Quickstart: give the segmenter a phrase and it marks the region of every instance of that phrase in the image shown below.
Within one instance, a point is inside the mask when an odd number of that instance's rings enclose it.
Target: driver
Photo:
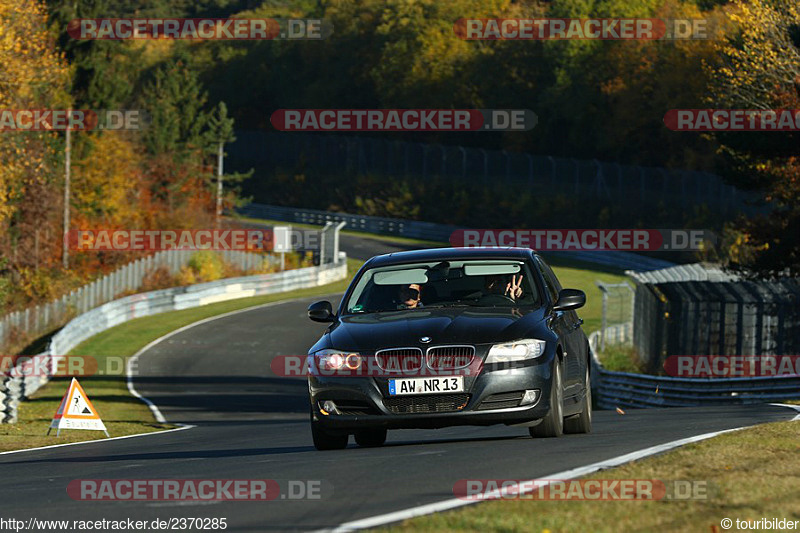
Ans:
[[[398,309],[413,309],[423,307],[421,300],[421,285],[414,283],[407,286],[401,286],[398,292],[398,300],[399,302]]]
[[[486,276],[484,285],[486,293],[503,295],[516,301],[521,297],[523,292],[522,285],[522,273],[518,278],[512,274],[510,281],[506,275],[500,275]]]

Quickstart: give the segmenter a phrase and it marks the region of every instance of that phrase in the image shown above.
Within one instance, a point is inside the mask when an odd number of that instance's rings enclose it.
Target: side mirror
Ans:
[[[586,296],[583,291],[576,289],[562,289],[559,293],[558,299],[553,308],[554,311],[564,311],[577,309],[584,306],[586,302]]]
[[[333,322],[335,318],[332,309],[331,303],[327,301],[321,301],[313,303],[309,306],[307,311],[309,319],[318,322]]]

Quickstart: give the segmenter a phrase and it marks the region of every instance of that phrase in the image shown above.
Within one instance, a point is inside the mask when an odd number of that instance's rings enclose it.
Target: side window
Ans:
[[[547,264],[542,263],[545,273],[549,283],[556,289],[556,293],[560,292],[563,288],[552,270]]]
[[[554,275],[547,266],[542,263],[537,256],[536,261],[536,265],[544,280],[546,290],[549,294],[552,302],[556,302],[560,288]]]

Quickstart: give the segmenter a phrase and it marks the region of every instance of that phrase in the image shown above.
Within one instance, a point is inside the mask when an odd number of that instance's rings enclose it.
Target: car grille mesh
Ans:
[[[474,346],[442,346],[440,347],[433,347],[428,350],[427,357],[427,363],[430,368],[435,369],[454,369],[466,367],[472,362],[475,354],[475,350]]]
[[[422,350],[418,348],[392,348],[376,351],[376,360],[380,369],[392,371],[416,371],[421,369],[422,365]]]
[[[337,408],[342,415],[349,416],[358,416],[379,414],[379,412],[367,402],[356,400],[338,400],[340,401],[335,401]]]
[[[458,411],[464,408],[469,400],[470,394],[440,394],[442,395],[395,397],[384,399],[384,403],[388,410],[395,414],[407,414],[430,413],[449,412]]]
[[[524,391],[517,391],[515,392],[501,393],[492,395],[482,401],[476,410],[485,410],[500,409],[518,407],[524,395]]]

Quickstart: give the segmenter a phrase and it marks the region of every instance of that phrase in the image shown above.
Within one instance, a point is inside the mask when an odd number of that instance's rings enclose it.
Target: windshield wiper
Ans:
[[[460,301],[458,302],[448,302],[440,303],[425,305],[422,309],[438,308],[457,307],[471,307],[475,305],[467,302]]]

